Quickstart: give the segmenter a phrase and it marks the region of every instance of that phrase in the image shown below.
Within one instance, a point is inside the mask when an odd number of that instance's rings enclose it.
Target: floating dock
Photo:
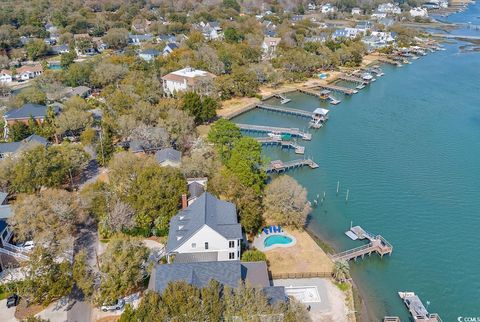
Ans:
[[[301,159],[284,162],[280,160],[277,160],[271,161],[268,166],[267,164],[266,171],[267,174],[272,173],[280,173],[297,168],[304,167],[302,166],[307,166],[311,168],[311,169],[315,169],[319,167],[319,165],[313,161],[314,160],[307,158],[309,159]]]
[[[291,101],[292,100],[286,97],[286,96],[281,93],[277,93],[279,94],[274,94],[273,96],[280,99],[281,100],[280,104],[282,104],[282,105],[287,103]]]
[[[259,137],[255,138],[255,140],[263,145],[279,145],[283,148],[292,148],[294,149],[296,154],[302,154],[302,156],[305,152],[305,147],[299,145],[296,143],[297,142],[284,140],[272,137]]]
[[[277,127],[258,125],[253,125],[236,123],[237,127],[244,131],[256,132],[265,133],[269,133],[288,134],[293,136],[302,138],[304,140],[311,140],[313,134],[302,131],[297,128],[289,128]]]
[[[345,233],[348,237],[354,240],[360,239],[361,240],[366,239],[370,240],[368,244],[345,251],[331,256],[331,259],[335,261],[345,260],[348,261],[352,259],[356,260],[359,257],[364,258],[365,255],[370,255],[375,252],[382,257],[387,254],[390,255],[393,251],[393,246],[385,239],[380,235],[375,235],[370,233],[366,231],[360,226],[350,227],[350,230]]]
[[[398,292],[398,294],[403,301],[412,317],[414,321],[431,322],[442,322],[441,318],[436,314],[431,314],[429,313],[420,299],[414,292]]]
[[[293,108],[289,108],[281,106],[270,105],[270,104],[259,103],[255,105],[258,108],[271,111],[288,114],[303,117],[312,118],[314,113],[307,111]]]

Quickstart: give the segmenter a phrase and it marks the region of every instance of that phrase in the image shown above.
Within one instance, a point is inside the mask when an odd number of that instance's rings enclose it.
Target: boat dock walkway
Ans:
[[[321,99],[325,99],[323,95],[322,95],[320,91],[318,91],[308,88],[299,88],[298,91],[305,94],[314,96]],[[327,98],[332,105],[336,105],[340,103],[341,103],[341,101],[329,95],[328,98]]]
[[[370,233],[366,231],[360,226],[350,227],[350,230],[345,233],[348,237],[354,240],[360,239],[361,240],[366,239],[370,240],[368,244],[345,251],[331,256],[332,260],[337,261],[342,260],[346,260],[346,261],[360,257],[364,258],[365,255],[371,255],[374,251],[382,257],[387,254],[390,256],[393,250],[393,246],[385,239],[380,235],[375,235]]]
[[[341,75],[338,76],[338,79],[348,82],[350,82],[361,85],[364,84],[365,84],[369,83],[361,78],[353,76],[341,74]]]
[[[311,118],[313,117],[313,113],[308,111],[298,109],[279,106],[271,105],[269,104],[259,103],[255,105],[257,106],[255,107],[262,109],[277,112],[284,113],[297,116]]]
[[[292,169],[299,168],[304,166],[308,166],[312,169],[318,168],[319,166],[318,164],[313,161],[314,160],[307,158],[309,159],[301,159],[284,162],[280,160],[277,160],[271,161],[268,166],[267,164],[266,171],[267,174],[272,173],[281,173]]]
[[[270,133],[289,134],[293,136],[300,137],[304,140],[311,140],[313,134],[302,131],[297,128],[288,128],[268,126],[244,124],[236,123],[237,127],[244,131],[256,132],[265,133]]]
[[[354,89],[349,88],[336,85],[333,85],[330,84],[326,85],[316,85],[311,88],[320,88],[336,92],[338,92],[342,93],[346,95],[352,95],[358,93],[358,91]]]
[[[398,292],[398,294],[403,301],[412,317],[414,321],[433,322],[442,322],[442,321],[438,314],[431,314],[429,313],[420,299],[414,292]]]
[[[303,146],[298,145],[297,143],[293,141],[289,141],[271,137],[258,137],[254,139],[263,145],[279,145],[283,148],[292,148],[294,149],[296,154],[302,154],[302,156],[305,152],[305,147]]]

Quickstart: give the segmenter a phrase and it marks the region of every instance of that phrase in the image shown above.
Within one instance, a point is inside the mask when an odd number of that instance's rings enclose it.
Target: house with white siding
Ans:
[[[236,208],[234,204],[229,202],[220,200],[206,191],[187,207],[181,210],[170,221],[170,226],[167,245],[166,248],[168,261],[177,263],[239,260],[241,256],[241,250],[242,230],[241,226],[238,222]]]
[[[162,77],[163,86],[164,92],[168,95],[174,95],[175,93],[187,91],[195,91],[202,82],[208,81],[212,81],[216,76],[206,71],[195,69],[190,67],[186,67],[186,68],[172,72]]]
[[[7,84],[12,82],[13,80],[13,73],[12,71],[3,69],[3,70],[0,71],[0,83],[7,83]]]

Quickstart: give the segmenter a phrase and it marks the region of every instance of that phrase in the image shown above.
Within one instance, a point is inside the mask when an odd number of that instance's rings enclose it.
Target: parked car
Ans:
[[[111,305],[107,304],[102,305],[101,310],[105,312],[110,311],[120,310],[124,307],[125,303],[126,302],[122,299],[118,299],[116,303],[112,304]]]
[[[7,298],[7,308],[13,307],[18,305],[20,299],[18,295],[17,294],[13,294]]]

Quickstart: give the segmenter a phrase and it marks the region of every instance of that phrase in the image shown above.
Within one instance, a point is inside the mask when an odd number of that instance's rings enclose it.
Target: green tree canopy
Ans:
[[[148,250],[142,241],[131,237],[120,236],[110,240],[105,253],[101,256],[100,268],[102,275],[100,287],[96,296],[96,302],[101,305],[104,303],[113,303],[118,299],[136,291],[144,282],[146,272],[144,266],[148,257]]]
[[[161,167],[157,165],[152,165],[141,169],[131,186],[131,192],[126,201],[135,209],[137,224],[141,227],[149,230],[155,228],[157,235],[166,235],[168,232],[170,218],[178,212],[180,202],[182,194],[186,192],[186,182],[178,169],[167,167]]]
[[[229,159],[225,164],[228,170],[239,179],[242,184],[253,189],[256,193],[260,193],[263,189],[266,176],[262,167],[263,163],[261,153],[261,146],[256,140],[250,137],[241,137],[235,144],[231,152],[231,155]]]
[[[229,159],[231,151],[236,141],[242,137],[240,130],[234,123],[225,119],[220,119],[212,125],[208,134],[208,140],[214,144],[222,160],[225,161]]]
[[[216,116],[216,110],[218,107],[218,102],[212,98],[207,96],[202,97],[198,94],[194,92],[187,92],[183,97],[183,109],[189,112],[194,118],[197,124],[203,123],[211,119]]]
[[[258,250],[254,249],[252,250],[248,250],[242,253],[242,255],[241,260],[244,261],[249,262],[266,261],[266,257],[264,253]]]

